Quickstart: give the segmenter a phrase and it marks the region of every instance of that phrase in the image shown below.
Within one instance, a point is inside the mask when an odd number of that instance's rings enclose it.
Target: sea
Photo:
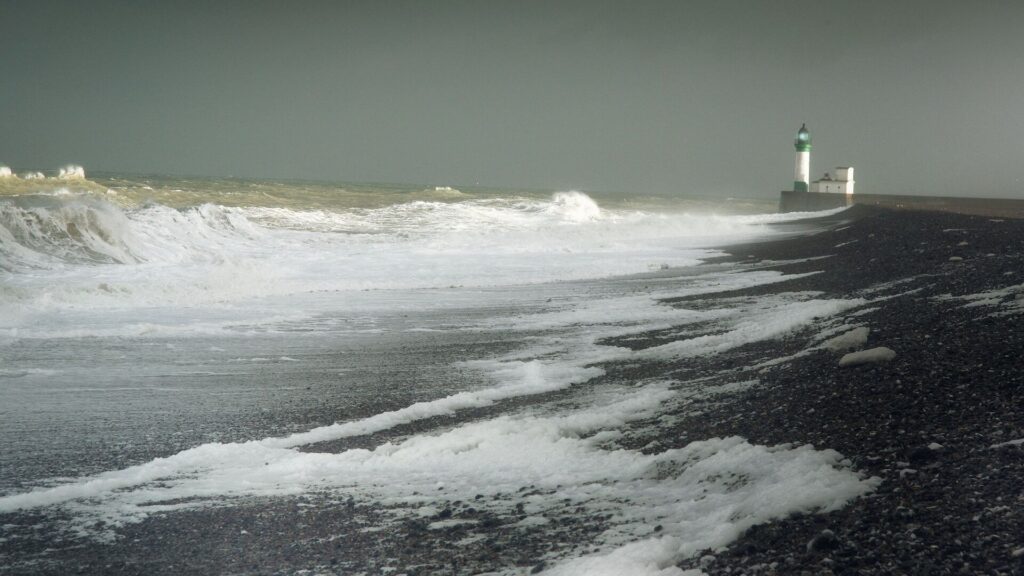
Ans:
[[[680,407],[709,390],[656,371],[609,371],[609,366],[678,364],[777,337],[862,304],[805,293],[784,293],[693,308],[665,301],[775,283],[788,278],[760,263],[720,262],[729,246],[792,234],[789,224],[818,214],[777,214],[774,199],[728,199],[429,185],[384,185],[100,174],[87,180],[0,181],[0,573],[66,573],[79,566],[76,554],[113,562],[141,525],[151,532],[220,514],[243,514],[299,501],[320,512],[338,507],[374,512],[318,524],[320,538],[337,537],[341,549],[328,565],[299,554],[266,572],[315,574],[418,573],[681,575],[678,562],[735,540],[748,527],[799,512],[837,509],[874,486],[835,451],[807,446],[760,446],[741,438],[697,438],[682,448],[634,447],[628,440],[684,417]],[[547,544],[527,565],[496,553],[490,563],[433,570],[427,556],[346,544],[345,534],[383,534],[412,522],[450,550],[491,544],[496,531]],[[262,573],[259,569],[233,564],[213,551],[190,558],[195,573]],[[581,542],[568,542],[563,527],[571,523],[595,526]],[[280,525],[272,542],[291,546],[299,529]],[[663,337],[644,347],[623,344],[656,331]],[[733,382],[713,393],[743,390],[757,382]],[[505,537],[503,548],[516,547],[517,537]]]

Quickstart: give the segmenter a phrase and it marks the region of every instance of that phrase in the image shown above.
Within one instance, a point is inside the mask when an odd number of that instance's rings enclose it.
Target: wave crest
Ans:
[[[546,208],[546,212],[560,216],[565,220],[573,222],[582,222],[596,220],[602,217],[602,211],[597,202],[587,195],[578,191],[568,191],[564,192],[557,192],[553,195],[550,205]]]
[[[33,197],[19,197],[16,201],[0,204],[0,268],[10,271],[24,267],[48,267],[57,263],[99,262],[104,263],[132,263],[140,261],[141,257],[133,248],[134,240],[128,218],[122,211],[107,203],[84,198],[71,202],[37,196]]]

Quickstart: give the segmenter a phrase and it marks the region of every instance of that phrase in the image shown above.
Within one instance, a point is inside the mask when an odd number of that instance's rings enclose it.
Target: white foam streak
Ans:
[[[825,318],[862,305],[867,301],[860,299],[829,299],[792,302],[763,307],[765,309],[743,310],[748,315],[727,332],[674,341],[666,344],[645,349],[635,354],[637,358],[666,360],[722,353],[748,343],[773,339],[787,334],[820,318]]]
[[[263,441],[264,445],[276,447],[292,447],[378,432],[415,421],[433,417],[452,414],[459,410],[489,406],[498,401],[520,396],[532,395],[559,390],[604,374],[600,368],[544,364],[537,360],[526,362],[517,361],[502,363],[492,361],[466,363],[490,370],[493,375],[506,384],[477,391],[461,392],[438,400],[416,403],[399,410],[381,413],[365,419],[322,427],[280,439],[268,439]]]
[[[60,486],[0,498],[0,513],[27,508],[52,505],[83,498],[100,497],[107,493],[185,474],[191,474],[236,461],[248,462],[255,458],[262,458],[267,462],[288,459],[288,449],[310,444],[369,434],[427,418],[451,414],[462,409],[488,406],[499,400],[559,390],[604,374],[602,369],[560,365],[556,363],[544,364],[537,360],[529,362],[476,362],[479,368],[489,370],[500,383],[496,386],[477,391],[462,392],[435,400],[416,403],[399,410],[380,413],[364,419],[322,427],[280,438],[270,438],[242,443],[212,443],[199,446],[168,457],[155,459],[150,462]]]

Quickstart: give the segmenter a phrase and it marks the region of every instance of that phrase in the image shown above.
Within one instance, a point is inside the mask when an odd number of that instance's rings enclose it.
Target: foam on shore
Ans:
[[[477,505],[499,515],[509,515],[515,502],[499,497],[531,484],[539,493],[529,501],[533,514],[555,517],[580,508],[612,517],[609,528],[593,543],[608,552],[567,562],[555,569],[554,574],[651,573],[643,570],[664,569],[700,549],[724,545],[750,526],[799,511],[832,510],[873,488],[875,482],[850,470],[837,452],[804,447],[752,445],[740,438],[711,439],[652,455],[607,446],[598,434],[653,415],[676,394],[665,384],[652,384],[613,400],[555,416],[507,416],[465,425],[434,435],[420,435],[369,450],[355,449],[336,454],[298,452],[255,442],[238,445],[207,445],[145,465],[102,475],[85,483],[0,499],[0,512],[76,499],[70,507],[85,528],[102,519],[107,530],[154,514],[211,504],[238,496],[287,496],[311,490],[330,489],[391,505],[395,514],[416,514],[419,507],[444,506],[469,494],[483,494]],[[661,534],[644,536],[655,523],[664,527]]]
[[[348,450],[339,454],[299,452],[295,447],[373,433],[427,418],[450,415],[464,409],[487,406],[501,400],[564,389],[605,374],[599,363],[678,358],[717,353],[748,343],[772,338],[858,305],[863,301],[816,300],[810,294],[784,293],[775,297],[735,301],[730,308],[697,311],[671,309],[653,296],[603,299],[610,310],[632,309],[637,314],[623,327],[626,316],[603,318],[600,307],[581,303],[570,315],[542,313],[539,319],[519,318],[525,328],[559,329],[558,334],[506,357],[465,364],[489,377],[496,385],[284,437],[232,444],[206,444],[129,468],[0,498],[0,513],[56,505],[68,507],[85,525],[101,518],[110,529],[155,513],[198,506],[225,505],[235,497],[284,496],[329,489],[390,504],[429,503],[472,492],[492,495],[532,484],[553,492],[543,508],[558,511],[566,498],[578,504],[611,509],[621,520],[602,538],[601,550],[624,547],[600,561],[616,567],[634,556],[631,550],[665,549],[654,564],[667,566],[692,550],[732,539],[746,527],[794,511],[836,506],[874,486],[840,464],[839,454],[807,448],[753,446],[739,438],[698,442],[684,449],[650,455],[606,445],[608,434],[630,422],[652,417],[664,403],[676,400],[678,394],[665,382],[637,390],[619,389],[588,407],[541,416],[528,413],[465,424],[439,434],[415,436],[371,450]],[[599,343],[601,338],[645,331],[668,322],[714,321],[719,327],[716,334],[684,338],[673,343],[634,351]],[[785,279],[776,273],[754,272],[732,276],[695,277],[692,287],[675,293],[712,294],[725,288],[773,283]],[[677,495],[711,490],[723,492],[713,507],[729,511],[725,518],[699,501],[679,509]],[[801,495],[753,511],[748,501],[773,490],[792,492],[796,481]],[[637,543],[638,528],[655,522],[673,525],[662,536]],[[599,565],[588,562],[564,569],[583,574]],[[723,477],[742,478],[750,492],[740,491]],[[436,497],[414,496],[436,492]]]

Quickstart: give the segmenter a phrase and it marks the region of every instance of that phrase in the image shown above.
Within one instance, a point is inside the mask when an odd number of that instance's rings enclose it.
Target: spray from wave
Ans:
[[[561,217],[570,222],[581,222],[597,220],[602,216],[602,211],[596,202],[585,194],[577,191],[558,192],[553,195],[551,203],[546,210]]]

